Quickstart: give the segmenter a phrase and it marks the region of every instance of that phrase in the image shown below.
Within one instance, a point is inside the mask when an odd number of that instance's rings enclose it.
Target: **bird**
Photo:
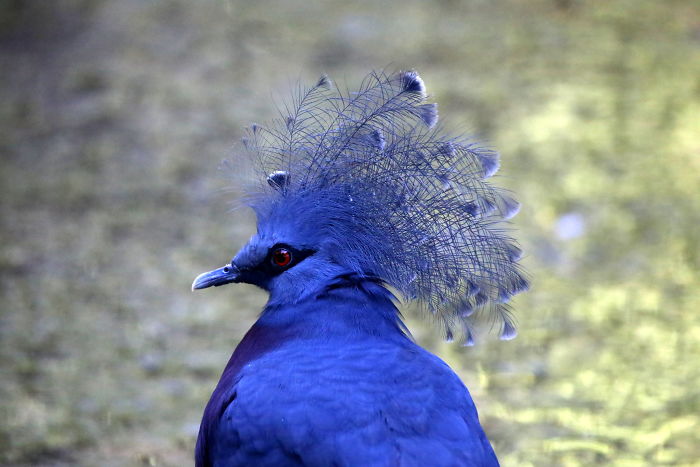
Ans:
[[[473,345],[476,324],[486,317],[506,341],[516,336],[516,325],[508,299],[529,287],[527,277],[519,263],[521,252],[506,222],[520,209],[510,193],[487,180],[499,169],[499,154],[463,135],[450,133],[438,119],[437,103],[430,102],[423,79],[416,71],[371,71],[354,91],[340,89],[325,74],[310,86],[297,85],[289,100],[278,106],[279,116],[266,125],[250,124],[241,141],[241,155],[253,170],[240,203],[256,213],[257,231],[226,266],[196,276],[192,290],[234,283],[249,283],[269,292],[261,314],[236,347],[204,409],[195,450],[195,466],[498,466],[498,459],[480,423],[476,407],[466,386],[446,363],[417,344],[405,324],[401,310],[409,306],[424,313],[443,330],[445,339]]]

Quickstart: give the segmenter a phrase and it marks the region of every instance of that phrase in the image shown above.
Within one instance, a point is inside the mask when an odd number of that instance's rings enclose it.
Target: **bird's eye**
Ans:
[[[284,248],[277,248],[272,254],[271,258],[272,262],[275,266],[282,267],[286,267],[291,263],[292,259],[292,253],[288,249]]]

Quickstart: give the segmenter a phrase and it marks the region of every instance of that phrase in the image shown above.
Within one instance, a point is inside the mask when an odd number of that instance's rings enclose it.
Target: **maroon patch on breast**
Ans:
[[[282,328],[267,326],[258,322],[254,324],[241,341],[231,356],[205,409],[201,423],[195,453],[195,461],[196,467],[206,467],[211,466],[210,454],[208,445],[211,434],[218,424],[222,413],[235,397],[235,386],[241,369],[247,364],[259,358],[268,352],[278,347],[290,337],[289,331]]]

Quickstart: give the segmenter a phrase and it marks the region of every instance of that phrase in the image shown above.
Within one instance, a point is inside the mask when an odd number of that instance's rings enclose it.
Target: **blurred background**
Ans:
[[[416,315],[408,323],[420,341],[448,361],[470,387],[485,427],[504,466],[649,465],[700,465],[700,66],[700,4],[691,0],[530,0],[356,1],[100,0],[3,0],[0,4],[0,292],[0,463],[7,465],[190,465],[201,412],[234,346],[254,320],[266,296],[246,285],[190,293],[193,276],[226,263],[252,232],[252,217],[228,212],[237,189],[217,166],[227,157],[236,168],[235,147],[244,125],[275,117],[274,102],[286,97],[297,81],[312,83],[324,71],[341,87],[355,87],[369,69],[418,69],[447,123],[477,137],[502,152],[502,169],[494,183],[515,190],[524,207],[514,222],[534,287],[513,302],[521,334],[509,343],[484,334],[473,349],[442,342],[440,332]]]

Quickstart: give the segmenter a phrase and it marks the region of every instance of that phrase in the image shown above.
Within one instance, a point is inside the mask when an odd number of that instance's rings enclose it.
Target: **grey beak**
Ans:
[[[221,286],[226,284],[239,282],[238,281],[240,274],[240,270],[231,264],[208,272],[202,273],[194,279],[192,286],[192,291],[202,289],[214,286]]]

